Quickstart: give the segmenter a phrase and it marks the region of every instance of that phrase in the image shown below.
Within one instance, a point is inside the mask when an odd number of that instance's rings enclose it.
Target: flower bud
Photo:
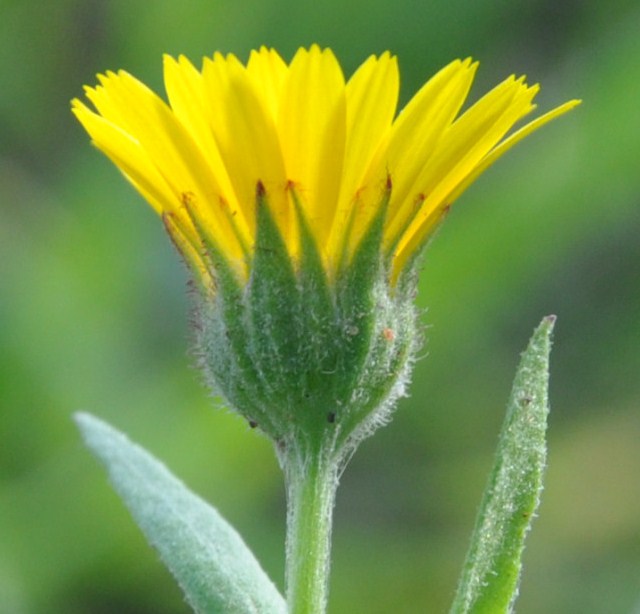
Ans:
[[[312,451],[322,448],[344,456],[388,417],[394,402],[404,391],[418,339],[414,302],[415,276],[410,274],[394,287],[390,284],[389,262],[383,258],[382,243],[384,222],[392,187],[390,180],[381,192],[379,211],[351,257],[331,278],[325,268],[315,240],[293,187],[289,190],[296,209],[299,256],[294,260],[273,218],[267,193],[259,183],[256,192],[256,242],[250,277],[245,284],[240,284],[226,263],[222,264],[216,254],[215,289],[196,294],[197,355],[215,390],[219,391],[232,407],[281,446],[294,445]]]

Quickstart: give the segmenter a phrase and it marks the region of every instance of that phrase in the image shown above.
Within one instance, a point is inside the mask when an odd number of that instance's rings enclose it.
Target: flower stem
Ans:
[[[287,491],[286,586],[287,601],[290,614],[324,614],[326,610],[330,558],[332,515],[337,485],[337,462],[319,452],[303,459],[297,455],[288,455],[284,462]]]

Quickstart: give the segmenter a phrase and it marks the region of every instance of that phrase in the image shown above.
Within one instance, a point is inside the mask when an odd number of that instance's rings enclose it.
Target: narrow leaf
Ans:
[[[483,500],[451,614],[499,614],[512,611],[513,603],[517,594],[524,540],[539,503],[546,457],[546,431],[548,411],[548,371],[551,335],[556,316],[547,316],[534,333],[522,358],[515,379],[500,437],[496,459]]]
[[[86,444],[107,469],[114,486],[151,544],[159,551],[160,555],[181,586],[188,602],[195,612],[206,614],[284,614],[286,610],[285,602],[239,535],[212,507],[190,491],[160,462],[117,430],[89,414],[79,413],[74,416]]]

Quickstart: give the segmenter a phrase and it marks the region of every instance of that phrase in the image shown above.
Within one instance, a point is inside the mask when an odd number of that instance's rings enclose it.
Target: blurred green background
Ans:
[[[268,443],[227,411],[214,410],[187,353],[189,304],[184,291],[186,275],[154,215],[105,158],[93,149],[69,112],[69,101],[102,70],[124,68],[161,91],[161,53],[184,53],[196,60],[217,50],[234,52],[244,59],[260,43],[275,46],[288,59],[298,46],[316,42],[334,48],[348,75],[367,55],[389,49],[400,57],[403,103],[433,71],[454,58],[472,55],[481,61],[475,96],[514,71],[544,85],[538,100],[543,111],[572,97],[584,98],[584,105],[521,144],[464,195],[426,255],[420,294],[428,340],[408,398],[402,401],[392,424],[363,445],[344,474],[337,502],[330,613],[444,612],[450,603],[494,447],[517,358],[537,322],[548,313],[558,314],[552,370],[549,468],[542,506],[526,551],[518,613],[628,613],[640,600],[640,286],[638,282],[640,247],[640,8],[635,1],[396,0],[343,1],[171,0],[0,0],[0,611],[9,614],[167,614],[187,611],[180,593],[107,484],[103,471],[83,448],[69,416],[85,409],[113,423],[158,455],[197,492],[214,503],[241,532],[275,581],[282,587],[284,508],[282,478]]]

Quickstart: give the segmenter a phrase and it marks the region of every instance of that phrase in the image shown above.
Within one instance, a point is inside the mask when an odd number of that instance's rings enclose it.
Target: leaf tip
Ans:
[[[81,411],[73,412],[72,418],[78,428],[83,436],[86,437],[88,433],[92,426],[96,425],[100,421],[88,412]]]
[[[537,343],[550,344],[553,331],[558,317],[554,314],[551,314],[544,317],[534,331],[531,343]]]

